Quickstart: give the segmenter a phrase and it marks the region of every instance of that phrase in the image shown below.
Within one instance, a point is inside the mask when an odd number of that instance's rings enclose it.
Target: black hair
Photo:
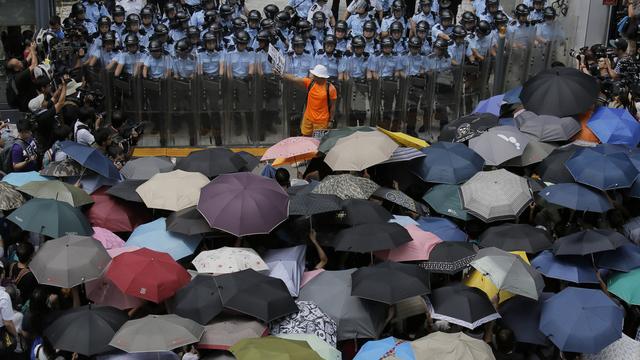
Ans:
[[[95,136],[95,141],[97,145],[103,146],[110,137],[112,135],[112,131],[110,129],[106,128],[99,128],[95,133],[94,138]]]
[[[55,15],[50,18],[49,23],[50,26],[60,25],[61,24],[61,20],[60,16],[56,15]]]
[[[86,106],[82,106],[78,111],[78,118],[81,122],[90,126],[93,126],[93,124],[95,120],[95,111],[92,107]]]
[[[69,126],[73,126],[73,125],[78,118],[78,112],[79,110],[77,106],[73,105],[64,105],[61,112],[64,123]]]
[[[70,134],[72,133],[72,131],[71,127],[65,124],[63,124],[53,129],[55,130],[53,132],[55,141],[63,141],[68,139]]]
[[[118,129],[124,124],[126,119],[123,112],[120,110],[114,110],[112,113],[111,120],[111,124],[114,128]]]
[[[513,331],[507,328],[501,328],[496,334],[496,346],[498,350],[503,353],[507,353],[513,350],[516,344],[515,337]]]
[[[29,119],[25,118],[23,118],[19,120],[17,124],[17,128],[18,132],[31,131],[32,129],[31,123]]]
[[[33,255],[35,251],[34,247],[31,243],[27,241],[28,242],[21,242],[16,245],[16,252],[19,262],[23,264],[27,264],[29,262]]]
[[[275,175],[275,179],[281,186],[288,187],[290,186],[290,175],[288,170],[284,168],[278,168],[276,171]]]

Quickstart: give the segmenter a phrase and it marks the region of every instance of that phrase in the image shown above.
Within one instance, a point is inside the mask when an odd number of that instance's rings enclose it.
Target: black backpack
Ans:
[[[12,108],[20,108],[19,97],[19,93],[15,81],[15,75],[8,75],[5,93],[8,105]]]
[[[5,144],[0,153],[0,163],[2,166],[2,171],[6,174],[10,173],[10,172],[14,171],[13,166],[12,151],[14,144],[18,143],[24,150],[26,143],[22,139],[18,138],[11,138],[7,140],[6,139]]]

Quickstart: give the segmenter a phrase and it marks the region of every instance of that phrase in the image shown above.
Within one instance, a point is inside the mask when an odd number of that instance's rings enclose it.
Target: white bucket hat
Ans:
[[[322,78],[324,79],[329,78],[328,70],[327,69],[324,65],[318,64],[311,70],[310,71],[311,74],[318,78]]]
[[[76,92],[78,88],[79,88],[83,85],[83,81],[79,83],[72,79],[67,83],[66,96],[70,96]]]
[[[29,110],[34,113],[38,111],[41,107],[43,102],[44,102],[45,97],[42,93],[29,101],[28,106]]]

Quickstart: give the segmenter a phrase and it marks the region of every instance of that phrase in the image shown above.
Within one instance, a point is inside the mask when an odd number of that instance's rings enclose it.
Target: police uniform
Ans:
[[[426,61],[426,71],[440,71],[449,69],[451,66],[451,59],[448,54],[444,56],[439,56],[433,52],[427,56]]]
[[[186,30],[185,30],[181,28],[175,28],[170,30],[168,36],[174,41],[172,42],[176,42],[179,40],[187,37],[187,35]]]
[[[110,15],[105,6],[98,1],[96,1],[92,4],[85,0],[83,3],[85,10],[85,15],[86,19],[93,23],[95,25],[97,24],[98,20],[101,16],[105,16],[109,17]]]
[[[172,117],[171,126],[172,131],[170,135],[174,135],[178,133],[180,128],[186,123],[188,127],[189,140],[189,144],[195,145],[195,126],[193,122],[193,114],[197,109],[193,108],[194,90],[194,83],[191,78],[195,76],[197,68],[197,60],[192,51],[182,57],[176,50],[176,54],[173,58],[173,75],[177,80],[173,81],[172,98],[172,110],[177,117]],[[188,145],[175,143],[172,145]]]
[[[468,45],[465,40],[461,43],[455,42],[451,45],[448,48],[448,52],[451,59],[452,60],[457,62],[458,65],[462,64],[465,58],[467,51]]]
[[[299,17],[303,19],[307,19],[309,11],[313,5],[314,4],[313,0],[288,0],[288,5],[292,7],[293,9],[297,11]]]
[[[149,37],[144,30],[140,29],[137,33],[130,33],[129,31],[125,31],[123,34],[122,39],[124,39],[127,35],[132,34],[136,35],[138,39],[141,46],[146,47],[149,45]]]
[[[121,39],[123,34],[126,30],[126,26],[124,22],[120,24],[112,23],[111,26],[111,30],[115,32]]]
[[[206,11],[204,10],[200,10],[198,11],[193,13],[189,20],[189,26],[195,26],[199,28],[201,28],[205,23],[205,18],[204,16]]]
[[[143,62],[146,55],[139,50],[133,54],[127,51],[121,52],[116,59],[118,64],[122,64],[124,73],[129,76],[133,76],[134,74],[135,66]]]
[[[469,57],[473,55],[474,48],[481,56],[485,57],[489,52],[493,43],[492,34],[487,35],[482,37],[477,35],[476,33],[472,33],[467,36],[467,42],[468,42],[466,54]]]
[[[321,48],[320,44],[316,43],[315,39],[311,38],[306,39],[305,45],[305,49],[304,50],[306,54],[315,54],[317,50],[315,49]],[[293,53],[294,52],[293,45],[293,36],[289,41],[289,53]],[[313,59],[313,55],[309,55],[312,57]]]
[[[170,74],[173,67],[173,57],[164,50],[159,58],[153,57],[150,53],[145,56],[144,61],[144,65],[147,69],[147,80],[143,80],[142,97],[143,95],[143,114],[148,122],[152,124],[152,128],[151,133],[155,133],[160,132],[161,136],[160,143],[166,145],[165,132],[160,130],[164,128],[164,124],[163,113],[166,117],[166,109],[167,98],[164,92],[166,91],[166,85],[158,82],[167,78],[167,74]],[[152,81],[155,86],[151,88],[146,85],[148,81]]]
[[[149,41],[152,38],[155,32],[155,29],[153,24],[152,22],[149,26],[145,26],[142,24],[140,25],[141,33],[143,32]]]
[[[550,22],[546,21],[545,22],[539,23],[535,26],[536,36],[545,40],[546,41],[565,41],[565,35],[564,31],[559,23],[555,21]]]
[[[343,37],[345,38],[340,39],[336,39],[336,45],[335,49],[343,53],[347,51],[349,49],[350,45],[350,38],[347,36]]]
[[[443,103],[450,102],[453,98],[453,84],[447,80],[449,74],[439,75],[437,73],[442,73],[451,68],[451,59],[446,51],[444,55],[440,56],[433,52],[426,57],[426,70],[437,75],[436,80],[437,89],[436,92],[436,96],[445,101],[440,101],[436,100],[436,104],[434,117],[439,123],[439,128],[447,124],[449,120],[449,116],[447,110],[447,106]]]
[[[543,9],[537,10],[539,9],[533,9],[530,13],[528,19],[529,21],[534,22],[540,22],[544,20],[544,13]]]
[[[363,27],[365,22],[371,20],[371,18],[368,14],[363,17],[355,14],[351,16],[345,21],[351,30],[351,35],[354,36],[362,35],[363,33]]]
[[[333,30],[329,29],[331,28],[318,29],[314,27],[314,28],[311,29],[310,34],[311,34],[311,38],[315,40],[315,46],[317,49],[321,49],[323,47],[324,41],[325,36],[328,35],[333,34]]]
[[[97,48],[93,48],[90,56],[96,57],[99,60],[103,67],[105,67],[109,64],[115,59],[117,63],[118,58],[120,55],[120,51],[115,47],[112,51],[107,51],[102,47]]]
[[[420,52],[423,56],[426,56],[430,54],[432,50],[430,38],[428,38],[428,34],[426,38],[425,36],[425,39],[422,39],[422,46]]]
[[[436,12],[434,11],[429,12],[429,14],[425,14],[421,11],[422,12],[417,13],[412,17],[412,21],[416,24],[417,24],[421,21],[426,21],[429,25],[432,29],[434,25],[440,22]]]
[[[405,54],[408,50],[408,48],[406,38],[401,38],[396,41],[396,40],[392,38],[394,42],[394,46],[393,51],[397,54]]]
[[[389,32],[389,29],[392,23],[399,21],[403,26],[403,36],[405,35],[404,32],[408,29],[407,24],[407,20],[403,17],[397,18],[392,15],[385,17],[382,21],[380,28],[380,32]]]
[[[88,19],[85,19],[82,24],[87,31],[88,34],[90,35],[95,33],[98,31],[97,28],[96,24]]]
[[[523,47],[527,46],[532,39],[532,34],[533,36],[535,28],[531,26],[529,22],[521,23],[517,20],[512,20],[509,24],[507,28],[508,40],[513,41],[512,45]]]
[[[367,122],[366,112],[370,107],[370,97],[369,84],[366,78],[369,65],[369,61],[370,57],[369,53],[365,52],[359,56],[354,53],[345,56],[339,64],[339,72],[346,74],[350,79],[346,98],[349,117],[348,126],[363,125]]]
[[[437,24],[433,26],[431,30],[432,40],[433,41],[435,42],[438,38],[438,36],[442,33],[449,36],[452,34],[454,26],[450,26],[445,28],[442,24],[438,23]]]
[[[378,40],[375,39],[375,37],[370,39],[369,40],[365,39],[365,47],[364,51],[370,54],[372,54],[376,53],[379,49],[379,45]]]
[[[397,129],[399,119],[398,86],[398,79],[395,72],[403,70],[403,61],[399,56],[393,53],[389,54],[381,53],[373,58],[369,63],[369,69],[377,74],[380,80],[380,92],[381,100],[378,105],[381,106],[381,113],[382,117],[378,120],[378,124],[388,129]]]

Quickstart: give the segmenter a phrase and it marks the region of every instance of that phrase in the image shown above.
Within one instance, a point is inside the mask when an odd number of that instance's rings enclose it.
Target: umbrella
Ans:
[[[462,242],[467,241],[468,236],[451,221],[445,218],[431,217],[420,217],[417,222],[418,227],[425,231],[431,232],[444,241],[460,241]]]
[[[506,290],[513,293],[537,300],[544,286],[544,282],[541,275],[519,257],[498,248],[491,247],[479,250],[474,261],[471,262],[470,265],[489,278],[498,289]]]
[[[588,229],[559,238],[553,245],[553,251],[555,255],[587,255],[603,251],[614,250],[622,245],[629,244],[629,241],[621,234],[612,230],[600,229]]]
[[[335,195],[344,200],[352,198],[355,199],[367,199],[371,197],[379,187],[376,183],[368,179],[344,174],[346,175],[329,175],[318,184],[312,191],[312,193],[319,194],[324,194]]]
[[[532,260],[531,265],[537,270],[547,277],[558,279],[575,283],[598,283],[595,270],[591,262],[586,258],[579,256],[554,256],[551,250],[547,250],[540,253],[537,257]]]
[[[601,193],[593,190],[585,186],[573,183],[562,183],[549,186],[539,192],[541,197],[550,203],[580,211],[585,211],[603,213],[613,208],[609,200]]]
[[[128,319],[127,315],[119,310],[112,307],[104,306],[86,305],[65,311],[58,317],[45,329],[44,334],[54,347],[61,350],[72,352],[87,356],[98,354],[109,350],[108,344],[115,334]]]
[[[91,195],[97,190],[103,187],[110,187],[114,186],[120,182],[120,180],[110,179],[100,175],[91,173],[79,178],[68,178],[67,181],[74,184],[78,181],[80,181],[80,185],[84,191]]]
[[[244,339],[233,345],[229,350],[234,355],[237,360],[260,360],[264,359],[283,360],[288,359],[323,360],[310,346],[306,341],[291,340],[272,336],[249,339]]]
[[[640,125],[636,119],[625,108],[616,109],[602,106],[597,108],[589,119],[587,125],[602,143],[627,145],[635,148],[640,142]]]
[[[419,214],[423,214],[426,209],[423,204],[418,203],[406,194],[399,190],[381,187],[371,196],[388,201],[394,205],[398,205],[406,209]]]
[[[547,157],[557,146],[552,144],[541,142],[531,135],[525,134],[529,138],[529,142],[524,151],[523,154],[515,158],[511,159],[504,163],[503,162],[503,166],[509,166],[524,167],[539,163]]]
[[[34,232],[55,238],[69,234],[88,236],[93,234],[92,228],[84,214],[78,209],[66,203],[49,199],[39,199],[35,198],[28,201],[19,208],[12,212],[6,219],[18,225],[22,230]]]
[[[166,229],[171,232],[181,233],[187,235],[197,235],[212,232],[213,230],[208,224],[198,210],[196,206],[193,206],[177,211],[168,216],[166,220]]]
[[[416,137],[408,135],[408,134],[400,132],[395,132],[387,130],[381,127],[377,127],[377,130],[383,133],[393,140],[397,142],[401,146],[408,147],[419,150],[429,146],[429,144],[425,141]]]
[[[223,308],[222,302],[218,286],[213,276],[204,275],[198,274],[184,287],[178,290],[171,302],[171,308],[173,313],[182,317],[190,319],[201,324],[206,324],[222,312]]]
[[[314,302],[318,307],[338,324],[337,341],[359,338],[377,338],[380,334],[384,325],[384,319],[387,307],[383,304],[351,296],[351,275],[357,269],[338,271],[323,271],[310,280],[300,291],[299,300]]]
[[[270,323],[269,328],[269,332],[273,335],[307,334],[314,335],[334,347],[337,345],[337,324],[331,317],[324,312],[312,301],[297,300],[295,304],[299,307],[299,311],[276,320]]]
[[[404,227],[394,223],[377,223],[373,224],[364,224],[341,230],[334,239],[334,246],[337,251],[357,252],[364,253],[395,248],[407,242],[411,241],[411,236]]]
[[[126,294],[154,302],[159,303],[174,295],[175,291],[189,283],[191,277],[184,268],[174,261],[169,254],[154,251],[150,249],[142,248],[137,250],[120,254],[113,259],[106,273],[106,277],[112,281],[120,290]]]
[[[599,86],[597,80],[593,77],[573,68],[558,68],[556,67],[539,73],[535,76],[524,83],[520,98],[524,108],[537,114],[552,115],[560,117],[574,115],[582,113],[588,110],[591,106],[595,104],[599,93]]]
[[[499,120],[496,115],[488,113],[475,113],[460,118],[444,126],[441,130],[438,140],[448,142],[465,142],[481,134],[491,128],[497,126]]]
[[[552,239],[550,235],[547,231],[532,226],[527,224],[503,224],[498,226],[490,227],[481,234],[478,240],[482,247],[495,247],[507,251],[524,251],[528,253],[537,253],[552,246]]]
[[[135,191],[138,187],[146,182],[146,180],[126,180],[116,184],[108,189],[106,193],[112,196],[119,198],[123,200],[134,202],[143,203],[143,201],[139,194]]]
[[[239,316],[219,316],[212,320],[209,324],[205,325],[205,331],[197,346],[199,349],[220,350],[227,350],[242,339],[263,337],[268,333],[268,329],[267,325],[253,319]]]
[[[400,245],[400,246],[390,250],[379,251],[375,253],[376,256],[384,260],[388,260],[397,262],[408,261],[421,261],[428,260],[431,252],[436,245],[442,242],[437,236],[429,232],[422,230],[417,225],[407,225],[405,227],[409,233],[412,239],[410,242]]]
[[[398,148],[398,144],[387,136],[380,132],[357,132],[338,140],[333,148],[327,154],[324,160],[334,171],[360,171],[389,159],[393,153]]]
[[[291,137],[280,141],[274,145],[268,148],[262,157],[260,161],[271,160],[278,158],[288,158],[310,153],[317,153],[320,140],[309,137],[299,136],[297,137]]]
[[[335,195],[331,195],[307,193],[297,193],[289,197],[289,215],[296,215],[309,216],[329,212],[338,211],[342,209],[342,200]]]
[[[50,285],[65,288],[71,288],[86,281],[100,277],[111,260],[108,254],[100,242],[90,237],[69,235],[45,242],[37,252],[28,265],[40,284]]]
[[[228,149],[224,148],[209,148],[202,150],[194,151],[186,157],[179,160],[176,165],[176,169],[188,172],[198,172],[210,178],[223,174],[235,173],[244,170],[248,163],[239,155]]]
[[[585,353],[596,353],[621,337],[623,321],[623,309],[600,290],[567,287],[563,290],[543,303],[539,328],[561,351]]]
[[[393,153],[389,159],[379,164],[387,164],[404,162],[420,158],[424,158],[426,155],[421,151],[411,147],[398,147]]]
[[[496,116],[500,116],[500,111],[501,105],[505,95],[504,94],[500,94],[481,101],[477,104],[476,108],[474,109],[472,113],[487,113],[492,114]]]
[[[18,190],[27,194],[35,198],[48,199],[52,199],[65,202],[72,206],[77,207],[93,203],[93,201],[87,193],[78,187],[56,180],[50,180],[46,181],[33,181],[19,187]]]
[[[333,129],[327,132],[322,138],[318,147],[318,151],[326,154],[333,148],[338,140],[349,135],[353,134],[357,132],[372,132],[376,129],[366,126],[360,127],[350,127],[337,129]]]
[[[411,346],[411,342],[409,342],[392,337],[388,337],[380,340],[371,340],[365,343],[360,349],[354,358],[354,360],[359,360],[382,359],[393,357],[393,359],[406,360],[415,360],[414,352]]]
[[[96,359],[101,360],[181,360],[176,353],[170,351],[156,352],[149,352],[127,353],[120,350],[116,350],[118,351],[113,351],[107,354],[97,356]]]
[[[143,200],[147,207],[157,209],[164,209],[174,211],[178,211],[197,204],[200,196],[200,189],[209,183],[209,179],[204,175],[200,173],[176,170],[165,173],[159,173],[155,175],[149,180],[137,188],[136,191]]]
[[[5,182],[0,182],[0,210],[4,211],[16,209],[25,203],[25,199],[21,193],[15,189],[15,187]]]
[[[423,200],[429,204],[434,210],[440,214],[466,221],[471,219],[471,217],[463,207],[459,189],[461,189],[459,185],[438,184],[430,189],[423,197]]]
[[[432,308],[431,314],[432,318],[448,321],[450,323],[456,324],[469,329],[474,329],[483,324],[500,318],[500,316],[495,310],[492,304],[483,291],[474,287],[468,287],[460,284],[456,284],[439,288],[433,290],[430,296]]]
[[[627,303],[631,305],[640,305],[640,289],[637,284],[640,280],[640,270],[638,269],[625,273],[619,273],[612,276],[607,283],[607,290]]]
[[[391,213],[384,208],[382,206],[371,201],[358,199],[348,199],[343,201],[343,209],[346,213],[345,223],[351,226],[354,226],[366,224],[385,223],[392,218]]]
[[[486,165],[496,166],[502,164],[508,160],[522,155],[529,142],[529,138],[523,133],[516,128],[511,126],[501,126],[492,128],[479,136],[469,140],[469,148],[481,156],[485,161]]]
[[[580,124],[573,117],[559,117],[548,115],[537,115],[530,111],[524,111],[515,117],[515,123],[522,132],[530,134],[534,136],[541,141],[547,142],[568,141],[581,130]]]
[[[500,305],[499,312],[501,316],[501,320],[507,327],[513,331],[517,342],[539,345],[548,345],[549,341],[545,335],[539,330],[539,324],[543,301],[545,301],[554,295],[551,293],[542,293],[538,301],[526,297],[518,296],[512,298]]]
[[[428,360],[432,359],[445,360],[465,360],[469,359],[478,360],[496,360],[489,345],[483,341],[471,337],[461,332],[453,333],[435,332],[412,342],[411,345],[416,356],[416,360]]]
[[[49,163],[44,169],[40,170],[40,175],[59,178],[80,176],[83,174],[84,168],[74,160],[69,158],[62,161]]]
[[[50,179],[40,175],[39,173],[34,171],[29,172],[12,172],[6,175],[2,178],[2,182],[17,187],[21,186],[33,181],[46,181]]]
[[[388,222],[391,223],[396,223],[402,226],[412,225],[416,225],[417,226],[418,224],[413,218],[409,216],[399,215],[393,215],[393,218]]]
[[[521,103],[520,96],[522,90],[522,86],[517,86],[505,92],[503,101],[508,104],[519,104]]]
[[[464,207],[472,214],[485,222],[517,218],[532,200],[531,192],[529,188],[527,180],[511,173],[503,169],[499,170],[480,172],[475,175],[460,188],[461,195]]]
[[[128,161],[120,171],[125,179],[134,180],[148,180],[158,173],[169,172],[175,168],[169,157],[145,157]]]
[[[429,273],[415,265],[405,264],[390,262],[383,262],[370,267],[366,267],[360,268],[351,275],[352,281],[351,295],[391,305],[414,296],[424,295],[430,292]]]
[[[110,159],[105,156],[99,149],[84,145],[71,141],[66,140],[60,143],[60,148],[71,158],[76,161],[81,165],[89,169],[106,178],[119,180],[121,176],[118,170]]]
[[[496,298],[499,300],[499,304],[517,295],[509,291],[499,289],[488,276],[483,275],[483,273],[477,270],[471,270],[463,279],[462,283],[467,286],[477,288],[483,291],[490,300]],[[510,253],[519,257],[529,266],[529,262],[526,253],[519,251],[515,251]]]
[[[144,304],[144,300],[125,294],[110,280],[103,275],[103,276],[97,279],[89,281],[84,283],[86,295],[89,300],[96,304],[114,307],[121,310],[136,308]]]
[[[132,231],[141,224],[150,221],[151,217],[150,211],[140,204],[127,202],[113,197],[106,193],[107,188],[103,187],[91,195],[94,203],[87,212],[87,216],[92,225],[102,227],[111,231],[118,232],[127,232]]]
[[[165,315],[149,315],[141,319],[131,320],[127,321],[117,332],[109,344],[110,345],[130,353],[147,352],[168,351],[183,346],[198,342],[204,333],[204,327],[191,320],[172,314]]]
[[[178,260],[193,254],[201,241],[201,237],[197,236],[192,236],[176,233],[168,232],[166,228],[166,219],[162,217],[151,222],[137,226],[127,241],[128,246],[144,247],[153,250],[166,253],[170,255],[176,260]]]
[[[248,269],[252,269],[258,271],[264,271],[269,270],[268,266],[260,256],[252,248],[222,247],[214,250],[202,251],[196,256],[192,262],[196,269],[200,273],[207,273],[224,274],[236,272]]]
[[[432,183],[457,184],[464,182],[483,169],[485,162],[483,158],[465,145],[460,143],[453,143],[439,142],[423,150],[426,157],[412,162],[412,172],[419,176],[423,181]]]
[[[601,190],[610,190],[620,188],[627,188],[631,186],[638,175],[638,171],[632,163],[627,155],[623,153],[606,153],[606,148],[598,146],[599,147],[585,148],[579,150],[565,162],[565,165],[574,178],[576,182],[591,186]]]
[[[466,267],[475,259],[477,251],[472,244],[459,242],[443,242],[438,244],[434,247],[429,255],[429,260],[418,264],[422,267],[433,272],[449,274],[454,274],[460,271]]]
[[[556,184],[561,183],[571,183],[575,182],[573,177],[564,164],[577,150],[582,148],[581,146],[570,144],[555,149],[538,165],[537,172],[544,181]]]
[[[103,246],[107,250],[115,248],[119,248],[125,246],[125,242],[118,236],[112,232],[106,229],[99,227],[95,227],[91,228],[94,230],[93,238],[99,241]]]
[[[640,246],[630,243],[617,248],[618,249],[601,252],[595,254],[595,263],[598,268],[608,269],[623,272],[627,272],[639,267],[640,267]]]
[[[284,282],[292,296],[297,297],[299,293],[300,285],[305,266],[305,262],[306,244],[297,246],[279,249],[271,249],[265,254],[264,259],[269,268],[269,276],[280,279]]]
[[[269,233],[278,225],[287,219],[289,202],[286,192],[272,179],[249,173],[237,173],[220,176],[202,189],[200,199],[198,203],[198,209],[210,226],[232,234],[238,236]]]
[[[634,360],[640,358],[640,342],[631,338],[623,333],[621,338],[615,341],[596,354],[582,354],[582,358],[585,360]]]
[[[280,334],[275,336],[290,340],[305,341],[323,360],[342,360],[342,353],[333,346],[321,339],[316,335],[302,334]]]

